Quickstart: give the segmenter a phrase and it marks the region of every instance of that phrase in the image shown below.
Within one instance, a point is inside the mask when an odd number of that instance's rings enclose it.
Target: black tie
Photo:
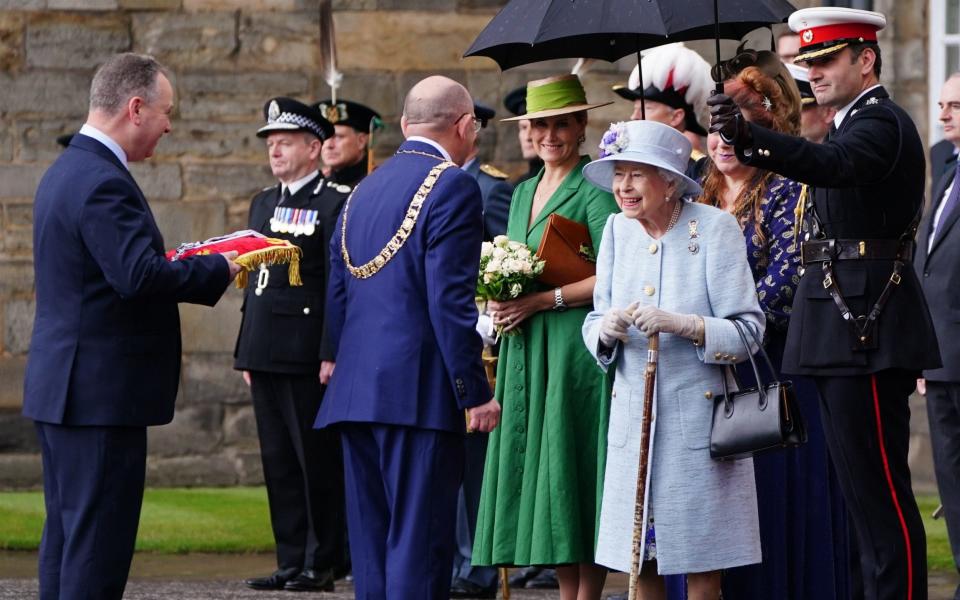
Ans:
[[[289,202],[291,196],[290,191],[288,187],[284,186],[283,188],[279,205],[282,206]]]
[[[825,141],[828,141],[832,139],[836,133],[837,132],[837,128],[835,124],[831,124]]]

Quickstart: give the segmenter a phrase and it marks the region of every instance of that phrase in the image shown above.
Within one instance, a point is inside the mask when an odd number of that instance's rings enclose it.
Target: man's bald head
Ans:
[[[404,103],[403,115],[407,123],[412,129],[436,131],[453,125],[454,121],[466,113],[473,115],[473,101],[465,87],[450,78],[439,76],[430,76],[415,84],[408,93]]]
[[[474,116],[473,100],[465,87],[453,80],[442,76],[430,76],[415,84],[406,97],[400,125],[405,137],[409,138],[413,136],[424,137],[440,145],[457,165],[462,165],[472,151],[476,138],[476,120]]]

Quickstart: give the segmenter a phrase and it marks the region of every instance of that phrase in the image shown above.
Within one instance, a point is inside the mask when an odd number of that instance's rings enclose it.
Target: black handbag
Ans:
[[[722,371],[723,395],[715,398],[710,443],[711,458],[722,460],[732,460],[746,458],[767,450],[801,445],[808,439],[802,413],[799,409],[794,389],[791,381],[778,381],[771,362],[751,324],[739,319],[732,319],[733,323],[744,345],[756,378],[757,386],[732,392],[728,390],[726,371],[731,370],[738,387],[742,387],[734,369],[728,365]],[[767,365],[772,381],[764,384],[744,331],[748,332],[757,346]]]

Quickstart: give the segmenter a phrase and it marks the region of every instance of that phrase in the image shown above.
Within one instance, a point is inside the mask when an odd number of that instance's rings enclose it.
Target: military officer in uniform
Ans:
[[[923,148],[915,125],[878,82],[882,62],[876,32],[886,25],[882,13],[840,8],[813,8],[796,11],[789,19],[790,28],[800,34],[801,50],[795,61],[809,66],[809,78],[818,102],[838,109],[828,140],[820,144],[776,133],[746,121],[733,101],[723,94],[711,97],[712,129],[734,146],[740,161],[816,187],[804,211],[809,232],[801,246],[803,273],[796,294],[783,362],[783,372],[812,376],[819,389],[827,444],[858,538],[866,600],[924,600],[927,596],[925,533],[911,487],[908,463],[909,421],[908,397],[921,370],[941,366],[935,334],[923,293],[910,263],[918,215],[922,207],[925,180]]]
[[[506,233],[507,221],[513,190],[513,186],[507,181],[508,175],[499,169],[487,163],[482,163],[478,160],[479,144],[478,142],[464,164],[463,170],[474,177],[480,186],[483,203],[484,225],[484,240],[488,241],[499,235]],[[481,125],[481,129],[485,129],[489,121],[493,119],[496,111],[482,103],[474,101],[474,113]]]
[[[521,151],[522,158],[528,162],[528,170],[514,181],[512,185],[517,185],[525,180],[536,176],[543,166],[543,162],[537,154],[530,135],[530,121],[525,119],[517,121],[518,129],[517,133]],[[526,86],[522,86],[513,90],[506,95],[503,102],[505,108],[516,116],[526,115]]]
[[[634,107],[630,119],[638,120],[644,117],[641,108],[645,106],[645,118],[671,126],[687,136],[691,141],[693,150],[689,159],[686,174],[694,180],[698,180],[706,163],[706,155],[698,149],[707,133],[699,119],[706,116],[706,99],[713,86],[709,64],[696,52],[687,48],[681,42],[656,48],[642,58],[643,82],[640,81],[640,69],[635,66],[626,85],[616,85],[611,89],[622,98],[631,101]]]
[[[321,360],[333,357],[321,344],[329,260],[328,247],[337,217],[351,187],[325,179],[318,170],[322,142],[332,136],[335,128],[317,110],[290,98],[268,100],[264,108],[267,123],[256,134],[265,139],[271,168],[280,184],[265,189],[252,200],[248,227],[269,236],[288,240],[304,251],[300,264],[301,287],[288,285],[287,265],[275,265],[251,274],[244,296],[242,322],[235,352],[235,368],[242,371],[252,393],[273,531],[277,548],[278,570],[271,575],[246,580],[248,587],[266,590],[333,591],[335,571],[344,561],[345,513],[340,443],[336,434],[311,428],[324,392],[319,379]]]
[[[370,107],[351,101],[338,99],[336,103],[327,98],[314,105],[320,112],[334,127],[336,133],[324,141],[321,157],[325,168],[330,170],[328,177],[331,181],[353,187],[367,175],[371,167],[369,163],[369,147],[373,133],[381,126],[380,115]]]

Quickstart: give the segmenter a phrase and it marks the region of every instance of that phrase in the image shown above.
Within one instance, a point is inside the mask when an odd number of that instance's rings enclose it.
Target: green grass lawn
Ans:
[[[137,551],[168,553],[205,552],[237,553],[267,551],[272,551],[274,547],[269,522],[266,494],[264,487],[238,488],[162,488],[146,490],[136,546]],[[44,517],[43,497],[41,492],[0,492],[0,549],[13,550],[34,550],[38,548]]]
[[[264,487],[246,488],[232,488],[146,489],[136,550],[164,553],[206,552],[235,553],[273,551],[273,541],[269,523],[266,493]],[[0,550],[36,550],[39,544],[44,515],[42,494],[38,492],[0,492]],[[928,563],[931,570],[953,570],[953,565],[944,521],[929,517],[939,503],[937,496],[925,495],[918,498],[928,538]]]

